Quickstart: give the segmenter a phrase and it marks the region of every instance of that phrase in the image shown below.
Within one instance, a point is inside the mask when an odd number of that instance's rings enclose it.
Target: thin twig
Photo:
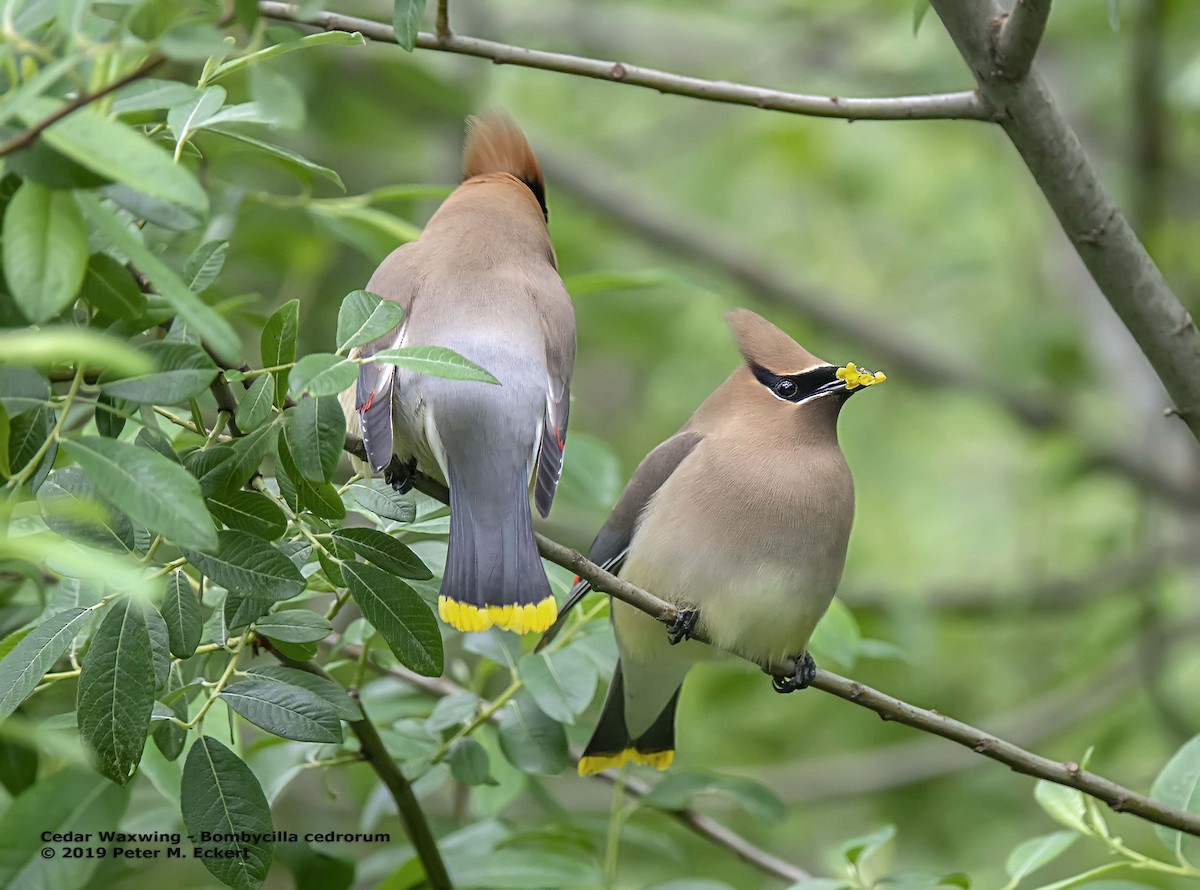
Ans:
[[[435,28],[435,32],[439,41],[444,42],[453,37],[449,23],[448,4],[448,0],[438,0],[436,13]]]
[[[82,93],[58,108],[52,113],[24,129],[0,144],[0,157],[28,146],[47,128],[79,109],[109,94],[134,81],[146,76],[165,61],[165,56],[157,53],[148,58],[140,65],[125,75],[95,91]]]
[[[994,111],[973,91],[900,97],[868,98],[808,95],[686,76],[619,62],[541,51],[476,38],[449,34],[442,36],[421,32],[417,37],[417,48],[485,58],[497,64],[509,64],[647,88],[663,93],[803,115],[852,120],[994,120]],[[397,43],[393,28],[385,23],[323,11],[304,16],[294,4],[269,0],[260,0],[259,11],[268,18],[304,24],[327,30],[356,31],[377,42]]]
[[[1051,0],[1017,0],[1012,10],[1000,25],[994,43],[994,50],[999,75],[1010,80],[1019,80],[1028,73],[1042,38],[1051,7]]]
[[[409,838],[421,862],[430,886],[435,890],[452,890],[453,886],[434,837],[412,787],[388,752],[375,726],[363,709],[363,719],[347,722],[359,741],[363,757],[371,766],[392,795]],[[329,674],[313,662],[296,661],[280,653],[268,640],[260,638],[262,646],[272,652],[283,664],[333,681]]]
[[[1163,826],[1200,836],[1200,816],[1158,802],[1069,762],[1057,762],[1033,753],[984,731],[931,710],[921,708],[827,670],[819,669],[811,686],[878,713],[882,719],[901,723],[947,739],[1007,765],[1015,771],[1076,789],[1104,802],[1115,811],[1128,813]],[[678,613],[673,605],[604,570],[579,553],[539,534],[535,534],[540,555],[588,581],[595,590],[614,596],[665,624],[674,621]],[[447,490],[441,483],[419,475],[414,487],[436,500],[446,500]],[[360,439],[347,435],[346,450],[357,457],[365,453]],[[755,665],[773,673],[788,671],[791,665]]]

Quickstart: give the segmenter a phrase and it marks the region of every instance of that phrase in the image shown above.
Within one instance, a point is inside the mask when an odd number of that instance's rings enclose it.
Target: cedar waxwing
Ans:
[[[747,657],[769,670],[795,657],[795,676],[775,677],[775,688],[784,693],[807,686],[816,672],[805,646],[830,602],[842,574],[853,515],[853,482],[837,440],[836,420],[849,395],[886,378],[848,364],[841,369],[813,356],[775,326],[745,308],[726,314],[745,362],[700,407],[678,433],[654,449],[638,467],[590,550],[589,559],[680,608],[682,618],[665,631],[658,621],[620,600],[612,600],[612,617],[619,658],[598,723],[578,767],[582,776],[630,761],[666,769],[673,759],[675,706],[687,670],[698,661],[720,656],[719,649]],[[580,581],[563,611],[563,615],[589,588]],[[712,642],[675,645],[695,633]]]
[[[347,415],[357,419],[372,472],[382,471],[397,490],[407,490],[415,470],[448,484],[451,510],[448,552],[438,603],[441,618],[461,631],[482,631],[494,625],[518,633],[545,630],[556,617],[557,607],[541,563],[533,535],[529,502],[531,486],[539,514],[548,514],[561,471],[568,419],[569,387],[576,347],[573,305],[557,271],[555,254],[548,233],[543,181],[537,160],[517,126],[501,113],[469,119],[460,186],[442,203],[418,239],[390,253],[371,278],[367,290],[401,305],[406,315],[397,329],[356,351],[363,356],[398,346],[432,345],[451,348],[491,373],[501,385],[438,378],[380,363],[362,364],[357,386],[343,394]]]

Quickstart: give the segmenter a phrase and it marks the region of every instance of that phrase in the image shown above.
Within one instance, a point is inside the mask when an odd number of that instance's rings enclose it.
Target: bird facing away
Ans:
[[[612,600],[612,617],[619,658],[598,723],[578,768],[585,775],[630,761],[666,769],[673,760],[675,707],[685,674],[694,663],[731,651],[759,663],[770,672],[795,657],[795,675],[776,677],[775,686],[782,693],[807,686],[816,669],[805,650],[813,630],[830,603],[842,574],[854,509],[852,478],[837,441],[837,416],[850,395],[886,378],[848,365],[840,369],[813,356],[772,323],[741,308],[725,315],[745,361],[699,408],[679,432],[653,450],[640,464],[589,551],[590,560],[679,607],[681,619],[665,630],[657,620],[617,599]],[[580,581],[563,610],[564,614],[589,588]],[[712,643],[684,642],[692,633]]]
[[[519,633],[544,631],[556,618],[557,607],[536,548],[529,503],[531,485],[539,514],[548,515],[560,474],[567,430],[570,382],[576,350],[574,308],[559,276],[548,230],[543,181],[535,156],[517,126],[504,114],[492,113],[468,120],[461,184],[440,206],[418,239],[393,251],[372,275],[366,289],[401,306],[405,316],[398,328],[356,351],[363,356],[398,346],[435,345],[452,349],[489,371],[501,385],[437,378],[379,363],[362,364],[357,385],[342,395],[347,415],[359,426],[372,472],[382,471],[397,490],[407,490],[418,471],[448,485],[451,511],[448,553],[438,601],[441,618],[461,631],[483,631],[493,625]]]

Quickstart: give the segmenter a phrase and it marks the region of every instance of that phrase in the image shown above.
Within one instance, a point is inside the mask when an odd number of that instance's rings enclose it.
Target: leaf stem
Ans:
[[[439,747],[430,760],[431,765],[435,765],[443,760],[458,741],[468,736],[485,723],[511,699],[524,685],[520,677],[515,677],[509,686],[497,696],[495,700],[477,714],[473,719]]]

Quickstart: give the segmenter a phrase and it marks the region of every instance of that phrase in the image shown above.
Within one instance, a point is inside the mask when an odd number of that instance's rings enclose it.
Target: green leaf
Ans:
[[[70,193],[50,190],[27,180],[17,191],[9,203],[4,216],[2,233],[4,274],[12,296],[24,316],[32,323],[43,323],[58,316],[74,299],[80,290],[87,266],[87,235],[82,219]]]
[[[435,346],[413,346],[383,350],[374,354],[373,359],[431,376],[464,381],[476,381],[499,385],[499,381],[487,371],[454,351],[447,348]]]
[[[308,672],[278,665],[266,665],[249,667],[247,673],[264,682],[270,681],[304,688],[325,700],[333,709],[340,719],[351,721],[363,720],[363,714],[358,704],[336,682]]]
[[[285,500],[298,512],[308,510],[320,518],[338,520],[345,517],[345,507],[335,487],[330,483],[310,481],[301,474],[295,464],[287,434],[289,428],[285,426],[285,433],[280,446],[276,477]]]
[[[416,46],[416,42],[425,8],[425,0],[395,0],[393,11],[393,24],[397,42],[402,48],[411,53]]]
[[[208,498],[237,487],[229,480],[234,463],[234,451],[232,445],[221,444],[205,449],[194,450],[184,458],[184,466],[198,481],[203,497]]]
[[[335,543],[349,551],[362,557],[382,569],[398,577],[417,580],[429,580],[434,576],[421,560],[405,545],[387,533],[372,528],[343,528],[333,533]]]
[[[259,600],[282,601],[299,595],[306,588],[306,582],[292,561],[275,547],[258,537],[240,531],[224,530],[217,534],[218,544],[215,554],[211,555],[184,550],[184,554],[196,568],[226,590]]]
[[[0,818],[0,887],[11,890],[53,887],[57,890],[76,890],[87,885],[101,860],[97,858],[46,858],[41,851],[48,846],[41,839],[41,833],[62,834],[77,833],[91,836],[101,830],[111,830],[119,824],[128,802],[128,793],[95,773],[74,767],[67,767],[44,777],[14,800]]]
[[[171,108],[167,115],[167,125],[176,138],[176,153],[180,152],[182,145],[187,142],[190,134],[194,131],[202,128],[207,121],[222,107],[226,98],[226,91],[222,87],[210,86],[187,100]],[[199,291],[203,288],[193,288]]]
[[[895,836],[896,831],[894,825],[888,825],[881,829],[868,835],[846,841],[841,847],[839,852],[843,860],[850,865],[855,865],[865,860]]]
[[[520,676],[540,708],[550,717],[562,723],[571,724],[590,705],[599,676],[596,668],[588,656],[582,652],[568,648],[551,652],[531,653],[521,658],[518,664]]]
[[[359,32],[329,31],[306,36],[299,39],[275,44],[259,51],[222,63],[209,77],[209,82],[214,83],[238,71],[278,56],[295,51],[320,46],[345,46],[362,45],[366,42]]]
[[[304,396],[298,400],[297,405],[288,418],[287,436],[292,458],[301,474],[311,482],[331,482],[342,454],[346,431],[346,423],[339,400],[335,395],[318,398]]]
[[[512,764],[523,772],[540,775],[559,775],[569,763],[569,754],[566,736],[562,726],[544,713],[531,696],[520,692],[502,711],[498,734],[503,753]]]
[[[0,364],[23,365],[42,368],[65,362],[76,363],[88,367],[108,368],[117,373],[142,374],[153,370],[152,359],[123,341],[94,330],[51,326],[35,330],[24,330],[0,333]]]
[[[7,411],[11,419],[28,410],[42,407],[42,403],[49,398],[50,393],[48,381],[44,377],[28,367],[6,367],[0,359],[0,403]],[[0,357],[5,354],[0,350]],[[21,334],[27,336],[22,330]]]
[[[348,562],[341,567],[348,588],[366,619],[373,625],[402,664],[424,676],[440,676],[443,668],[443,645],[438,623],[429,606],[411,587],[385,571],[363,564]]]
[[[296,299],[283,304],[268,320],[263,329],[261,336],[261,355],[264,366],[273,367],[291,364],[296,358],[296,339],[298,327],[299,303]],[[282,407],[287,395],[288,383],[286,374],[277,374],[275,380],[275,406]]]
[[[175,571],[169,577],[161,608],[162,617],[166,624],[170,651],[175,656],[182,659],[190,658],[194,653],[202,637],[204,623],[198,599],[187,576],[181,571]]]
[[[62,154],[100,175],[150,195],[202,213],[208,211],[208,197],[193,174],[185,167],[174,163],[171,156],[148,139],[118,121],[96,114],[70,114],[42,132],[41,138]],[[30,124],[58,109],[60,102],[40,98],[21,114],[23,121]],[[143,272],[150,273],[138,263]]]
[[[134,551],[134,528],[129,519],[101,500],[94,486],[81,469],[68,467],[52,473],[38,491],[37,500],[41,515],[49,528],[61,535],[88,545],[123,553]]]
[[[170,677],[171,659],[169,644],[169,632],[164,619],[153,605],[149,604],[144,607],[143,611],[150,640],[156,680],[156,693],[165,692]]]
[[[10,420],[9,441],[9,465],[12,471],[19,472],[34,460],[40,448],[50,436],[53,427],[54,413],[50,408],[40,408],[24,413]],[[47,456],[54,451],[53,446]]]
[[[101,205],[92,195],[78,194],[77,198],[89,223],[95,231],[129,259],[153,285],[157,291],[176,311],[185,323],[221,357],[231,361],[240,355],[240,339],[229,323],[199,299],[176,274],[141,242],[118,217]],[[91,115],[74,115],[72,119],[83,117]]]
[[[1092,834],[1085,821],[1086,810],[1083,796],[1080,791],[1043,780],[1039,780],[1035,786],[1035,799],[1045,812],[1057,822],[1082,834]]]
[[[1063,853],[1078,839],[1079,835],[1072,831],[1059,831],[1025,841],[1012,850],[1006,861],[1006,873],[1014,884],[1048,864]]]
[[[415,501],[411,495],[403,495],[397,492],[385,480],[378,479],[353,484],[347,489],[355,504],[383,519],[391,519],[399,522],[410,523],[415,519],[416,513]]]
[[[22,109],[27,102],[45,92],[57,82],[69,71],[85,59],[85,56],[72,54],[59,59],[40,69],[33,77],[23,78],[21,85],[15,88],[10,87],[0,98],[0,124],[6,123]]]
[[[292,740],[340,744],[343,738],[340,720],[325,700],[304,688],[274,681],[249,678],[230,685],[219,695],[232,709],[253,724],[275,735]]]
[[[184,266],[183,279],[190,290],[200,293],[210,286],[218,277],[224,266],[229,247],[228,242],[223,240],[212,240],[201,244],[189,257]]]
[[[1181,747],[1164,767],[1154,781],[1150,794],[1152,799],[1194,814],[1200,814],[1200,736],[1196,736]],[[1155,832],[1161,841],[1184,863],[1191,865],[1200,864],[1200,840],[1192,836],[1184,836],[1181,832],[1156,825]]]
[[[25,635],[0,662],[0,720],[7,719],[41,681],[44,675],[64,653],[91,614],[89,610],[74,608],[51,616]]]
[[[338,173],[331,169],[318,164],[293,151],[274,144],[265,142],[238,132],[214,125],[208,128],[207,132],[218,134],[255,149],[255,154],[265,154],[275,159],[282,161],[288,166],[319,175],[334,183],[340,190],[345,191],[345,187]]]
[[[90,257],[82,285],[81,295],[97,312],[96,321],[101,324],[121,320],[133,321],[141,317],[146,311],[147,301],[128,269],[111,256],[97,252]]]
[[[235,423],[244,432],[259,428],[269,415],[272,407],[275,390],[273,377],[269,372],[256,378],[242,397],[235,412]]]
[[[105,373],[100,380],[101,389],[109,396],[135,402],[159,405],[178,405],[203,393],[217,377],[218,369],[206,352],[199,346],[189,343],[158,341],[145,344],[142,349],[155,364],[157,371],[138,375],[121,376],[112,372]]]
[[[238,488],[244,485],[258,470],[264,458],[275,449],[278,437],[279,427],[276,423],[268,423],[233,441],[231,446],[235,456],[228,469],[228,483],[231,488]]]
[[[487,753],[480,743],[469,737],[464,737],[454,743],[446,758],[455,779],[468,786],[487,784],[497,784],[495,779],[491,777],[489,759]]]
[[[314,612],[301,609],[290,609],[271,613],[256,622],[255,627],[257,632],[272,639],[294,643],[318,642],[328,637],[332,630],[332,626],[328,620]]]
[[[403,310],[396,302],[384,299],[365,290],[356,290],[347,295],[342,302],[339,312],[337,330],[338,353],[342,354],[353,347],[363,345],[382,336],[395,329],[403,320]]]
[[[111,108],[112,112],[118,115],[146,111],[154,111],[172,108],[189,101],[197,95],[197,91],[193,86],[175,81],[149,78],[133,82],[116,92]]]
[[[0,784],[14,797],[36,783],[39,763],[39,756],[36,747],[0,738]]]
[[[256,535],[269,541],[276,540],[286,532],[287,520],[281,509],[265,495],[250,491],[232,491],[209,497],[208,504],[211,514],[231,529]]]
[[[289,391],[295,399],[304,394],[316,396],[335,396],[356,382],[358,374],[358,367],[353,361],[333,354],[315,353],[300,359],[291,370],[289,376]]]
[[[918,33],[924,19],[930,8],[929,0],[914,0],[912,11],[912,32],[914,36]]]
[[[201,735],[192,745],[184,766],[181,787],[181,810],[186,831],[195,839],[204,835],[239,838],[235,840],[198,844],[204,866],[221,882],[237,890],[257,890],[264,881],[273,857],[273,828],[269,806],[257,779],[247,765],[224,745],[208,736]]]
[[[82,437],[63,441],[68,454],[77,461],[102,495],[136,523],[151,529],[181,548],[210,549],[217,545],[217,536],[196,480],[182,467],[150,450],[99,437]]]
[[[141,758],[148,733],[157,681],[150,635],[143,603],[132,597],[124,597],[114,602],[93,637],[81,667],[77,699],[79,735],[94,754],[99,772],[123,786],[130,780]]]

